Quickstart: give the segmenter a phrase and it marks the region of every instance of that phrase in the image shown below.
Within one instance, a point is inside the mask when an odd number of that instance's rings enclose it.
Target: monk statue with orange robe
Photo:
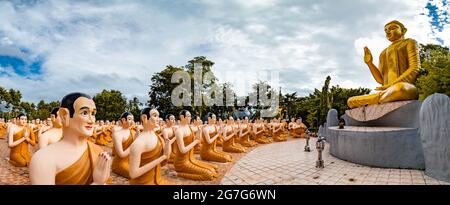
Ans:
[[[203,124],[199,116],[198,116],[193,119],[191,124],[190,125],[191,130],[192,130],[197,137],[197,138],[202,139],[202,134],[203,136],[202,130]],[[201,139],[200,141],[194,148],[194,154],[200,154],[202,141]]]
[[[221,135],[216,125],[216,115],[212,113],[208,113],[208,123],[207,125],[203,127],[203,136],[202,140],[203,140],[200,153],[201,159],[209,161],[220,162],[224,163],[227,162],[231,162],[233,157],[229,154],[222,151],[220,151],[216,149],[216,142],[220,135]]]
[[[196,136],[189,125],[189,123],[191,120],[191,116],[190,112],[186,110],[182,110],[179,115],[180,123],[176,131],[175,135],[176,139],[177,147],[175,156],[173,164],[178,176],[181,177],[194,180],[206,180],[210,181],[218,177],[217,167],[209,163],[198,160],[194,158],[194,146],[198,144],[200,141],[199,135]]]
[[[165,117],[166,119],[166,127],[163,128],[162,133],[162,137],[169,140],[171,145],[172,145],[172,151],[167,161],[169,163],[173,163],[173,160],[175,156],[175,152],[173,151],[176,149],[176,145],[177,144],[173,143],[176,139],[175,137],[175,133],[177,126],[175,125],[176,121],[175,120],[175,116],[171,114],[170,114]]]
[[[13,165],[17,167],[25,167],[29,165],[31,158],[31,154],[29,150],[29,145],[36,146],[36,139],[33,131],[30,127],[27,122],[27,116],[21,112],[17,118],[19,119],[15,126],[11,126],[8,132],[8,140],[9,140],[8,144],[10,148],[10,155],[9,162]]]
[[[113,144],[112,154],[113,158],[112,167],[112,171],[117,174],[126,178],[130,179],[129,170],[129,161],[130,147],[133,142],[136,138],[136,130],[130,129],[134,120],[134,116],[129,112],[124,112],[120,117],[121,125],[114,128],[112,132]]]
[[[159,125],[159,112],[155,109],[147,108],[142,109],[140,117],[142,123],[143,129],[142,131],[131,145],[130,150],[129,162],[130,184],[135,185],[161,185],[174,184],[161,176],[161,163],[166,160],[167,160],[171,152],[171,145],[169,140],[157,135],[155,131],[156,131]]]
[[[108,139],[108,127],[105,125],[104,120],[100,120],[99,123],[99,124],[96,130],[96,139],[95,143],[98,145],[105,146],[108,144],[107,137]]]
[[[42,127],[39,133],[39,137],[40,139],[38,145],[39,145],[39,149],[41,149],[51,144],[58,142],[62,137],[62,128],[61,119],[57,114],[59,108],[54,108],[51,110],[50,119],[50,128],[44,130]]]
[[[95,104],[91,97],[83,93],[70,93],[61,100],[61,105],[57,114],[61,119],[63,134],[62,140],[37,151],[32,157],[29,168],[30,178],[31,184],[50,185],[75,185],[106,184],[109,178],[112,160],[108,154],[99,147],[86,139],[93,134],[93,127],[95,122],[96,108]]]
[[[268,144],[272,142],[270,139],[265,136],[264,135],[264,127],[263,120],[261,119],[257,119],[254,124],[253,126],[253,130],[252,134],[254,137],[254,139],[257,143],[262,144]]]
[[[237,139],[239,139],[238,143],[245,147],[249,147],[256,146],[258,143],[250,139],[250,137],[252,130],[252,126],[249,122],[249,121],[248,117],[244,117],[244,119],[242,123],[240,124],[239,129],[239,135],[238,133],[239,138]]]
[[[376,88],[379,92],[377,93],[359,96],[350,97],[347,103],[350,108],[355,108],[364,106],[404,100],[417,100],[419,95],[417,89],[414,85],[418,76],[420,68],[420,62],[419,51],[417,43],[414,39],[406,38],[404,36],[407,31],[406,27],[400,22],[395,20],[388,23],[384,26],[386,37],[391,43],[388,47],[383,50],[380,55],[378,68],[374,65],[372,55],[368,47],[364,47],[364,60],[377,83],[381,84],[381,86]]]
[[[0,139],[6,138],[7,131],[8,127],[7,123],[6,123],[4,118],[0,118]]]
[[[239,131],[239,129],[234,126],[234,121],[233,117],[230,116],[227,121],[226,125],[223,127],[222,132],[223,139],[224,141],[222,146],[222,150],[225,152],[238,153],[242,153],[246,152],[246,149],[239,144],[235,143],[235,139]]]

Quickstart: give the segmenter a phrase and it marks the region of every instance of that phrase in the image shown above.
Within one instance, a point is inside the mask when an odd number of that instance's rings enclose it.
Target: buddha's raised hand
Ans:
[[[364,47],[364,62],[367,64],[372,63],[373,59],[371,52],[368,47]]]

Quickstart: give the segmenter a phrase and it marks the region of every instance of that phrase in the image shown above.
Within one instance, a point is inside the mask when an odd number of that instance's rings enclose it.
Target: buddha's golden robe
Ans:
[[[387,48],[382,51],[379,58],[379,65],[378,69],[381,75],[381,79],[374,78],[376,81],[386,87],[388,88],[378,93],[360,96],[356,96],[349,98],[347,103],[350,108],[353,108],[382,103],[404,100],[414,100],[418,99],[418,93],[417,88],[413,85],[415,82],[419,73],[420,65],[420,61],[418,48],[416,40],[410,39],[405,39],[393,43]]]
[[[30,141],[25,140],[16,146],[11,148],[10,153],[10,157],[9,162],[13,165],[17,167],[24,167],[28,166],[31,159],[31,154],[29,150],[28,144],[30,144],[34,146],[36,145],[36,139],[34,133],[32,129],[28,127],[24,127],[18,132],[13,135],[13,140],[14,142],[20,139],[24,136],[25,132],[25,130],[28,130]]]

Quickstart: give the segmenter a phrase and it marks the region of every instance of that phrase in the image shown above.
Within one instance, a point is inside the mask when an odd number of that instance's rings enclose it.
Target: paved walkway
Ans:
[[[424,175],[424,172],[419,170],[376,168],[356,164],[337,159],[329,154],[329,144],[327,144],[323,154],[325,168],[321,169],[314,168],[317,158],[317,152],[315,146],[316,138],[310,141],[311,152],[304,152],[305,139],[297,139],[279,143],[275,143],[258,147],[248,154],[240,159],[222,179],[221,184],[228,185],[238,184],[287,185],[291,184],[300,185],[316,185],[320,184],[327,185],[345,185],[350,184],[367,185],[371,184],[388,185],[398,185],[402,184],[415,185],[449,185],[450,183],[440,181]]]

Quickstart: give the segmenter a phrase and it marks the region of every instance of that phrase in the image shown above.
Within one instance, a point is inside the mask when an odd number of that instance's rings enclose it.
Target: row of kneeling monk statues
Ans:
[[[286,141],[289,136],[296,138],[304,137],[308,128],[298,119],[292,119],[290,123],[275,118],[270,120],[257,119],[251,122],[246,118],[239,120],[230,117],[224,121],[211,112],[207,116],[207,122],[203,122],[199,117],[193,117],[189,111],[183,110],[176,116],[171,114],[167,115],[162,119],[157,109],[147,108],[142,109],[139,118],[140,122],[136,123],[133,115],[128,112],[123,113],[118,121],[95,121],[96,107],[91,97],[83,93],[70,93],[63,98],[60,107],[53,109],[48,120],[41,122],[37,120],[30,123],[24,113],[7,122],[0,117],[0,138],[6,138],[10,149],[9,161],[12,165],[20,167],[28,167],[31,184],[108,184],[112,183],[110,175],[111,170],[118,175],[128,178],[130,184],[177,184],[161,175],[161,167],[168,163],[172,163],[178,177],[194,180],[213,180],[219,176],[217,165],[209,162],[227,163],[233,161],[233,153],[245,153],[251,147],[261,144]],[[108,154],[101,146],[112,146],[112,155]],[[36,151],[32,155],[29,149],[29,145],[34,146]],[[195,154],[199,154],[200,159],[194,158]]]

